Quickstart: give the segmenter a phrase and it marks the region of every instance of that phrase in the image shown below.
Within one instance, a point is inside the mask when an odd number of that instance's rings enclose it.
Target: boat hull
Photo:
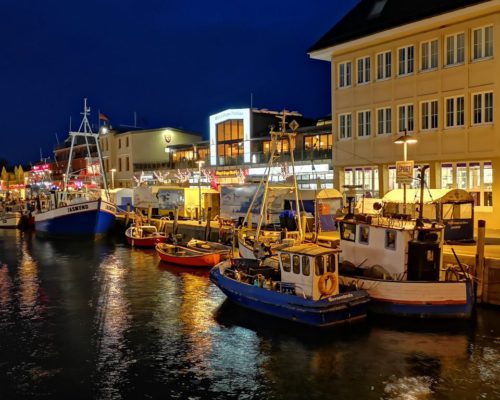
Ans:
[[[133,235],[134,231],[132,226],[126,230],[125,234],[126,238],[128,244],[134,247],[149,248],[153,248],[159,243],[164,243],[166,240],[166,236],[156,231],[154,234],[143,237],[137,237]]]
[[[473,286],[470,281],[429,282],[425,281],[394,281],[361,277],[339,276],[340,284],[346,286],[353,286],[366,290],[371,298],[370,311],[379,314],[408,317],[437,319],[444,318],[468,319],[472,315],[474,302]]]
[[[185,266],[190,267],[212,267],[220,262],[221,255],[217,253],[206,254],[202,253],[198,255],[182,255],[170,254],[164,251],[157,245],[156,250],[161,260],[167,263],[172,264]]]
[[[368,295],[363,291],[356,291],[337,295],[324,300],[314,301],[290,294],[286,294],[237,281],[226,276],[221,272],[221,268],[219,264],[210,270],[210,279],[231,301],[243,307],[272,316],[315,327],[327,327],[354,321],[362,319],[366,317],[368,303],[370,302]]]
[[[35,230],[37,235],[42,237],[77,238],[99,238],[105,236],[114,224],[116,209],[114,205],[106,201],[99,199],[66,206],[40,213],[35,215]]]

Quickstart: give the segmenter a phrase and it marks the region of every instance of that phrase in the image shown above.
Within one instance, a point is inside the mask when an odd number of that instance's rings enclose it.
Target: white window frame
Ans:
[[[342,113],[338,115],[338,126],[339,138],[340,140],[351,139],[352,137],[352,113]],[[344,128],[342,130],[342,119],[345,118]],[[348,121],[351,123],[347,124],[347,122]]]
[[[415,45],[411,44],[413,45],[408,45],[397,49],[397,64],[398,76],[408,76],[413,74],[415,69]],[[401,65],[400,52],[402,50],[404,50],[404,58],[403,62],[404,66],[404,73],[401,69]],[[409,58],[409,49],[412,48],[413,50],[412,59]],[[411,59],[411,71],[409,71],[410,61]]]
[[[357,137],[359,138],[363,138],[370,137],[372,132],[371,125],[372,120],[371,115],[371,110],[361,110],[356,113],[357,129]],[[361,121],[360,119],[361,116]]]
[[[471,57],[473,61],[488,59],[493,57],[493,50],[494,44],[493,42],[494,38],[493,25],[488,25],[476,28],[471,30]],[[486,41],[486,30],[490,28],[492,29],[491,38],[491,47],[487,46]],[[480,32],[480,43],[477,45],[475,40],[476,36],[475,32]],[[478,54],[476,56],[476,50],[478,50]],[[490,54],[486,54],[488,50]]]
[[[439,103],[437,99],[433,99],[420,102],[421,127],[421,131],[428,131],[437,130],[439,125]]]
[[[443,109],[444,115],[444,125],[445,129],[462,128],[465,126],[465,95],[459,95],[457,96],[452,96],[444,98],[444,111]],[[458,104],[457,100],[461,98],[463,100],[462,105],[462,123],[460,124],[458,120],[458,111],[459,113]],[[452,123],[451,125],[448,123],[449,119],[448,117],[450,113],[448,109],[449,100],[453,100],[453,104],[451,112]]]
[[[436,70],[439,66],[439,40],[436,38],[426,41],[420,43],[420,71],[432,71]],[[433,44],[436,44],[435,52],[433,52]],[[428,47],[424,51],[424,46]],[[426,60],[428,65],[424,65]],[[433,60],[436,63],[433,66]]]
[[[393,120],[392,115],[392,107],[382,107],[376,109],[376,131],[377,135],[388,135],[392,134],[392,124]],[[382,115],[382,120],[380,117],[380,111]],[[382,131],[380,128],[380,124],[382,124]],[[388,111],[390,115],[390,118],[388,118]],[[388,122],[389,124],[389,130],[388,127]]]
[[[359,85],[366,84],[370,82],[371,82],[371,57],[369,56],[366,56],[356,59],[357,75],[357,84]],[[360,65],[361,63],[361,67],[360,69]]]
[[[338,87],[341,88],[347,88],[352,86],[352,62],[350,61],[343,61],[345,62],[340,62],[338,65]],[[341,72],[342,70],[343,68],[343,73]],[[348,69],[349,71],[346,70]]]
[[[392,57],[392,52],[390,51],[383,51],[385,52],[377,53],[376,56],[376,79],[377,81],[381,81],[389,79],[392,77],[392,66],[393,62]],[[390,61],[388,64],[387,61],[387,54],[389,54]],[[380,64],[379,60],[379,56],[382,56],[382,64]],[[379,74],[379,71],[380,67],[382,72],[382,76],[380,78]]]
[[[492,124],[494,120],[494,104],[493,91],[486,91],[482,92],[471,93],[471,126],[485,125]],[[480,116],[480,121],[478,122],[475,121],[475,100],[476,96],[480,96],[481,101]],[[486,101],[486,95],[491,94],[492,103],[491,108],[491,120],[486,121],[487,114]]]
[[[458,32],[454,34],[445,36],[444,43],[445,48],[444,57],[444,65],[448,67],[449,66],[453,66],[460,65],[464,64],[465,60],[465,32],[461,31],[463,32]],[[450,52],[448,40],[449,38],[453,38],[453,47],[451,50],[452,54],[452,58],[451,62],[448,62],[448,53]],[[458,39],[459,36],[462,36],[463,40],[463,47],[461,47],[461,54],[462,58],[463,59],[459,60],[458,55],[459,54]]]
[[[410,132],[414,132],[415,130],[415,108],[413,103],[409,103],[405,104],[401,104],[397,105],[397,128],[399,133],[401,133],[405,131]],[[402,128],[400,125],[400,120],[401,108],[403,107],[405,111],[405,116],[404,125]],[[408,124],[409,120],[408,115],[408,111],[411,107],[412,109],[412,123],[413,125],[411,129],[409,128]]]

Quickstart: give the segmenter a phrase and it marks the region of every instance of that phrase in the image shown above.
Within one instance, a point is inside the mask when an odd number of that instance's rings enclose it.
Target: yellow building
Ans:
[[[134,188],[137,184],[134,178],[149,180],[154,180],[153,172],[168,168],[169,162],[166,150],[175,145],[196,143],[201,141],[201,135],[173,128],[145,129],[112,130],[101,136],[100,143],[103,155],[105,169],[110,187],[114,188],[123,187]]]
[[[403,147],[393,142],[405,132],[416,139],[417,143],[407,145],[408,160],[414,160],[416,166],[429,165],[428,185],[432,188],[457,188],[469,190],[475,198],[475,214],[477,218],[486,219],[490,228],[500,228],[500,218],[493,218],[495,211],[500,211],[500,185],[494,185],[493,179],[500,180],[500,131],[496,126],[500,120],[500,108],[496,105],[500,82],[500,1],[442,0],[422,0],[411,2],[396,0],[362,0],[322,38],[311,48],[309,53],[312,58],[331,62],[332,90],[332,108],[334,139],[333,161],[335,172],[335,188],[348,184],[359,184],[373,196],[379,196],[396,187],[395,162],[403,159]]]

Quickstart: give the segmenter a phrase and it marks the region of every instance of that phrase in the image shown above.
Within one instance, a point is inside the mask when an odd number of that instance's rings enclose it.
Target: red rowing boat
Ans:
[[[165,242],[166,238],[165,234],[157,231],[157,228],[153,225],[144,225],[138,226],[132,225],[125,231],[125,235],[127,239],[128,244],[135,247],[147,247],[151,248],[156,246],[156,244]]]
[[[221,253],[205,253],[177,245],[162,243],[158,243],[155,248],[162,261],[173,264],[194,267],[212,267],[220,262],[221,257]]]

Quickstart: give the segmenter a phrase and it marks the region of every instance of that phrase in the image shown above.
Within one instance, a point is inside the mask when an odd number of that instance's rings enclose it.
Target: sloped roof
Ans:
[[[356,6],[337,23],[315,44],[308,51],[313,52],[393,28],[470,6],[480,3],[486,2],[492,0],[416,0],[412,1],[404,0],[361,0]]]

